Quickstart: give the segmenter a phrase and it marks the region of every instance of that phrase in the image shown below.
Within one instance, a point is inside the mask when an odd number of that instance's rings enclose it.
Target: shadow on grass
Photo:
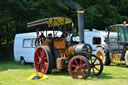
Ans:
[[[90,76],[91,78],[104,79],[128,79],[128,77],[116,77],[111,75],[113,74],[109,73],[102,73],[101,75],[97,76]]]
[[[90,75],[89,78],[90,76],[89,81],[91,77],[92,80],[93,78],[102,79],[112,79],[111,74],[107,73],[102,73],[102,74],[98,76],[94,76]],[[68,76],[72,76],[68,73],[70,72],[64,72],[56,70],[54,70],[54,72],[53,70],[51,74],[47,74],[50,75],[56,75],[63,76],[61,75]]]
[[[63,76],[61,75],[70,76],[69,72],[67,71],[62,71],[56,69],[52,70],[53,71],[49,74],[47,75],[56,75]]]
[[[18,62],[12,61],[1,61],[0,64],[0,72],[5,71],[11,69],[25,69],[23,70],[28,69],[34,69],[34,67],[32,67],[32,64],[28,64],[22,65]]]
[[[94,76],[90,75],[89,77],[93,78],[104,79],[112,79],[111,74],[109,73],[102,73],[102,74],[98,76]],[[71,76],[68,71],[66,72],[61,71],[57,70],[54,70],[51,72],[52,73],[47,75],[56,75],[63,76],[61,75],[67,76]]]
[[[112,79],[111,74],[109,73],[102,73],[101,75],[97,76],[91,76],[89,77],[100,79]]]
[[[111,62],[113,63],[109,66],[118,66],[119,67],[128,68],[128,66],[120,62]]]
[[[113,77],[111,73],[102,73],[102,74],[98,76],[94,76],[90,75],[89,78],[90,76],[89,80],[94,79],[128,79],[128,78],[124,77],[121,77],[117,78]],[[71,76],[67,70],[67,72],[63,72],[58,70],[54,70],[49,74],[47,75],[52,75],[63,76],[61,75],[67,76]]]

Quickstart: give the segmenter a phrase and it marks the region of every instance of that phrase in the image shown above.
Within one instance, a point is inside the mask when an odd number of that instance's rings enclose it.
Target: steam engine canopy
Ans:
[[[82,55],[82,54],[86,56],[91,56],[92,52],[92,47],[88,44],[80,43],[78,44],[73,46],[73,50],[75,55]]]

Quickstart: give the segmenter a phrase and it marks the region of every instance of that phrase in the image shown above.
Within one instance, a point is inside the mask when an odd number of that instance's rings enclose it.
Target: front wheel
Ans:
[[[127,66],[128,64],[128,51],[126,51],[125,56],[125,62]]]
[[[91,56],[89,60],[89,61],[91,65],[91,75],[96,76],[98,76],[102,73],[103,69],[103,65],[102,61],[99,57],[95,55],[91,55]]]
[[[88,78],[88,77],[90,74],[91,68],[87,58],[83,56],[77,56],[73,57],[69,62],[69,65],[68,66],[69,72],[72,77],[76,79],[84,79]]]
[[[110,57],[109,56],[109,52],[108,52],[102,48],[100,47],[98,47],[96,51],[96,55],[99,56],[102,61],[104,65],[110,65],[111,61]]]

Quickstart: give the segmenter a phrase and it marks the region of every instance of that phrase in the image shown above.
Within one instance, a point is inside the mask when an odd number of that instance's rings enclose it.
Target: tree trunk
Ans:
[[[0,35],[0,49],[1,47],[1,33]]]
[[[6,35],[6,44],[7,42],[6,47],[6,52],[8,53],[6,59],[9,60],[10,58],[10,47],[9,42],[10,38],[9,40],[10,35],[9,37],[7,33]],[[7,23],[6,28],[6,33],[10,32],[9,31],[9,28]]]
[[[6,34],[6,38],[7,45],[6,45],[9,50],[10,45],[9,47],[9,38],[8,34]],[[10,32],[9,31],[9,28],[7,23],[6,27],[6,31],[8,31],[6,33]]]

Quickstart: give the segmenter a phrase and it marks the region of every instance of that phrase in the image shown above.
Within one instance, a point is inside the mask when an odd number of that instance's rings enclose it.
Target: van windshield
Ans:
[[[127,43],[128,41],[128,26],[126,26],[125,31],[125,35]]]
[[[127,41],[128,43],[128,26],[119,26],[119,41],[126,42]]]
[[[117,32],[118,32],[117,26],[112,27],[110,28],[109,37],[109,42],[117,42],[118,36]]]
[[[124,42],[125,41],[125,37],[124,26],[119,26],[118,29],[119,41]]]

